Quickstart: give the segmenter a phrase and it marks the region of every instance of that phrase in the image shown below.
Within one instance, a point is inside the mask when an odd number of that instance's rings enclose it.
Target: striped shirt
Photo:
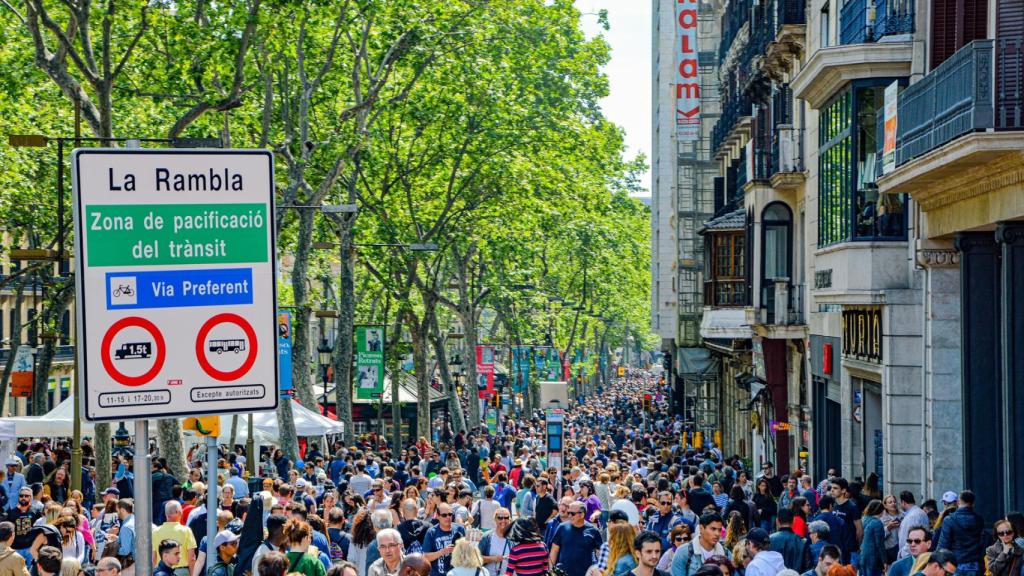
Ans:
[[[546,574],[548,569],[548,551],[543,542],[517,544],[509,552],[506,575],[511,576],[538,576]]]

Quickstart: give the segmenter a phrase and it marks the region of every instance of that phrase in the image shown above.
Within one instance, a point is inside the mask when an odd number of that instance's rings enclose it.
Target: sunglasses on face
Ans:
[[[453,514],[451,513],[440,513],[437,515],[441,518],[449,518],[453,516]]]
[[[660,505],[665,506],[669,506],[673,503],[670,501],[662,501],[661,500]]]
[[[510,516],[499,516],[495,517],[496,520],[500,520],[505,521],[510,520]]]
[[[925,540],[921,539],[912,539],[908,538],[906,541],[907,544],[919,544],[923,542]]]
[[[1000,530],[995,533],[999,536],[1004,536],[1013,535],[1013,531],[1011,530]]]
[[[578,515],[584,514],[584,512],[580,511],[569,511],[568,514],[573,516]]]
[[[685,537],[681,536],[677,536],[674,540],[676,542],[683,542],[685,541]]]

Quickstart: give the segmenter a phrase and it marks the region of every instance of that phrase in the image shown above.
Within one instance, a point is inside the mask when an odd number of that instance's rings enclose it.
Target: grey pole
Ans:
[[[135,503],[134,510],[136,527],[135,552],[135,569],[137,574],[152,574],[153,561],[152,530],[152,508],[151,458],[149,452],[148,420],[143,419],[135,420],[134,487]]]
[[[206,573],[210,574],[217,559],[218,552],[213,548],[212,544],[217,533],[217,512],[219,508],[217,496],[217,477],[218,451],[217,438],[211,435],[206,437],[208,474],[207,491],[207,538]],[[249,414],[250,420],[253,415]]]

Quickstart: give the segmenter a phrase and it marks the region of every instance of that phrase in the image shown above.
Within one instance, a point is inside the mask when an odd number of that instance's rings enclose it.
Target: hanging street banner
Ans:
[[[482,399],[488,399],[493,397],[495,391],[494,382],[494,356],[495,350],[494,346],[477,345],[476,350],[476,370],[478,397]]]
[[[896,169],[896,148],[898,121],[898,95],[899,81],[894,81],[884,89],[884,129],[883,152],[883,173],[888,174]]]
[[[289,311],[279,311],[277,317],[278,335],[279,379],[279,395],[289,397],[293,394],[292,356],[291,315]]]
[[[272,154],[264,150],[203,150],[75,149],[73,167],[78,361],[82,378],[82,414],[89,421],[127,420],[274,410],[278,401],[278,336]]]
[[[384,356],[385,326],[357,326],[355,331],[356,343],[356,399],[380,399],[383,393],[384,377]]]
[[[695,141],[699,140],[701,123],[700,114],[700,82],[698,60],[698,0],[677,0],[675,15],[676,41],[674,84],[675,115],[678,141]]]
[[[547,347],[547,357],[546,364],[547,378],[552,381],[561,379],[561,368],[559,360],[559,351],[553,347]]]
[[[520,393],[527,389],[529,384],[529,377],[531,369],[531,351],[529,347],[525,346],[517,346],[513,348],[513,359],[514,373],[517,375],[513,389],[514,393]]]

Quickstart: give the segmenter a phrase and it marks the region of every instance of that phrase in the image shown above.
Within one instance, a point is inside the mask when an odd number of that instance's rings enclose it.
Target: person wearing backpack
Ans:
[[[269,552],[276,551],[281,551],[282,547],[287,544],[283,529],[288,519],[284,515],[278,514],[273,514],[267,517],[266,526],[268,536],[257,549],[254,555],[252,563],[252,574],[258,574],[258,567],[260,559]]]
[[[692,539],[690,543],[684,545],[676,551],[671,566],[671,576],[693,576],[709,557],[719,555],[731,559],[731,552],[724,547],[719,541],[722,533],[723,523],[721,516],[713,511],[701,516],[699,520],[699,533],[697,538]]]
[[[343,560],[347,560],[347,554],[350,543],[350,537],[344,530],[345,517],[342,509],[336,507],[330,509],[327,516],[328,525],[326,531],[326,535],[329,543],[327,552],[332,564],[335,564]]]
[[[307,576],[326,576],[326,570],[317,556],[309,551],[312,540],[312,529],[309,524],[301,520],[292,518],[285,524],[283,529],[288,545],[286,556],[289,562],[289,572],[295,572]]]
[[[234,576],[234,559],[238,549],[239,536],[228,530],[222,530],[214,537],[212,549],[217,556],[215,563],[209,572],[209,576]]]

